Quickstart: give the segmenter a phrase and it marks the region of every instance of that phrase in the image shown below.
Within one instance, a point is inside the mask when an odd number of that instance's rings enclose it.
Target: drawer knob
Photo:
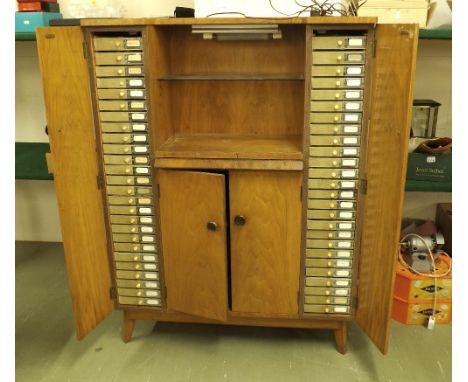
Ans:
[[[134,233],[137,231],[135,227],[133,227],[132,229],[131,227],[131,232]]]
[[[339,131],[339,128],[338,127],[334,127],[333,131],[336,133],[340,132]]]
[[[334,107],[335,110],[338,110],[339,109],[339,105],[337,104],[335,104]]]
[[[138,304],[141,305],[145,302],[141,299],[139,301],[138,299]]]
[[[140,274],[136,274],[135,277],[137,279],[141,278],[140,277]]]
[[[330,260],[327,264],[328,267],[331,267],[332,266],[332,262]]]
[[[122,139],[123,142],[127,142],[129,139],[129,137],[128,136],[124,136]]]
[[[326,303],[329,304],[330,303],[330,299],[326,299]]]
[[[343,45],[343,41],[342,40],[338,40],[337,44],[339,45],[337,46],[342,46]]]
[[[120,104],[119,107],[120,109],[124,109],[125,108],[125,104]]]
[[[246,218],[242,215],[236,215],[234,219],[234,223],[237,225],[242,226],[246,224]]]
[[[139,284],[138,282],[136,285],[136,288],[140,288],[141,286],[140,282]]]
[[[124,86],[125,84],[125,82],[123,81],[119,81],[119,85],[121,86]]]
[[[329,229],[333,229],[333,224],[330,224],[328,225]]]
[[[138,261],[138,256],[136,256],[132,259],[135,261]],[[137,285],[137,287],[138,287],[138,286]]]
[[[336,145],[339,143],[338,139],[333,139],[333,143]]]
[[[123,131],[127,131],[128,130],[128,126],[127,125],[123,125],[122,128]]]
[[[335,206],[335,204],[334,203],[330,203],[330,208],[334,208]]]
[[[116,57],[116,59],[118,62],[122,61],[123,57],[123,56],[120,55]]]
[[[214,232],[217,230],[218,226],[216,222],[211,221],[207,223],[207,229]]]
[[[126,163],[130,163],[131,159],[128,157],[124,159],[125,164]]]
[[[342,61],[343,57],[340,55],[338,56],[337,57],[337,61]]]
[[[327,255],[330,259],[332,256],[332,252],[328,252]]]
[[[131,170],[130,168],[126,168],[125,171],[126,174],[128,174],[132,171]]]
[[[341,81],[336,81],[336,83],[335,83],[337,87],[340,87],[341,85]]]
[[[330,291],[326,290],[328,291],[325,291],[325,293],[326,295],[330,295]]]
[[[328,307],[326,308],[325,309],[325,313],[329,313],[330,311]]]
[[[120,97],[124,97],[125,93],[122,91],[120,91],[119,94]]]
[[[122,75],[123,74],[123,70],[122,69],[118,69],[117,72],[117,74]]]
[[[333,247],[333,243],[331,242],[329,242],[328,245],[329,248],[332,248]],[[328,263],[329,265],[327,266],[331,266],[330,263]]]
[[[137,270],[141,268],[140,264],[136,264],[135,266],[135,270],[136,268]]]
[[[331,188],[336,188],[336,183],[332,182],[331,184]]]
[[[121,47],[119,46],[121,45],[119,41],[117,41],[116,43],[115,41],[115,46],[117,47]]]
[[[337,75],[341,74],[341,69],[337,69],[336,72],[336,74],[339,74]],[[338,98],[338,97],[337,96],[337,98]]]
[[[334,179],[337,175],[336,172],[332,172],[331,175]]]
[[[338,164],[338,162],[334,160],[335,161],[332,161],[333,166],[337,166]]]
[[[336,99],[340,98],[340,94],[338,93],[336,93],[335,96],[335,98],[338,98]],[[339,71],[340,70],[336,71],[339,72]]]
[[[331,276],[332,274],[332,272],[331,271],[327,271],[327,276]]]
[[[339,116],[334,116],[334,121],[337,121],[335,122],[339,121]]]
[[[128,201],[129,204],[133,204],[134,203],[134,199],[132,198],[131,197]]]
[[[137,296],[142,296],[142,292],[140,291],[138,291],[137,294]]]
[[[337,156],[338,154],[337,150],[333,150],[332,152],[333,156]]]
[[[133,223],[131,224],[136,223],[136,219],[135,218],[131,218],[130,221],[130,223]]]
[[[126,182],[128,183],[126,184],[131,184],[132,183],[132,179],[130,178],[128,178]]]
[[[332,192],[330,195],[331,198],[335,198],[336,196],[336,194]],[[332,228],[331,224],[329,227]]]
[[[132,237],[132,242],[137,242],[138,240],[138,238],[136,237]]]
[[[127,194],[132,194],[133,193],[132,189],[128,189],[127,192]]]
[[[329,286],[331,286],[331,282],[329,281],[327,281],[326,285]]]
[[[133,249],[133,251],[138,251],[138,246],[134,246]]]
[[[126,147],[123,149],[124,153],[128,153],[130,150],[130,148],[128,147]]]
[[[328,236],[328,238],[333,238],[333,233],[329,233]]]
[[[335,217],[335,215],[332,211],[332,213],[330,213],[330,217],[333,218]]]

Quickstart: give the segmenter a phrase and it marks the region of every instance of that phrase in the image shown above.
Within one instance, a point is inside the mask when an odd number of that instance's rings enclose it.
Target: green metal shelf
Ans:
[[[34,41],[36,40],[36,36],[35,32],[16,32],[15,35],[15,41]]]
[[[436,182],[426,181],[406,180],[405,191],[410,192],[452,192],[452,182]]]
[[[48,173],[48,172],[45,154],[51,151],[48,143],[43,143],[15,142],[15,179],[44,180],[53,180],[53,175]]]
[[[426,29],[420,29],[419,34],[419,39],[428,39],[447,40],[451,40],[452,38],[452,30]]]

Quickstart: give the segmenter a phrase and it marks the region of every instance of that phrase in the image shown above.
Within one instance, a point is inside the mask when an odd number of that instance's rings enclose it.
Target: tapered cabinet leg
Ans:
[[[129,317],[128,313],[124,310],[123,315],[122,337],[123,342],[127,343],[131,340],[135,324],[135,320],[130,318]]]
[[[335,329],[334,332],[335,337],[336,347],[339,353],[344,354],[346,353],[347,349],[347,325],[346,321],[341,321],[338,329]]]

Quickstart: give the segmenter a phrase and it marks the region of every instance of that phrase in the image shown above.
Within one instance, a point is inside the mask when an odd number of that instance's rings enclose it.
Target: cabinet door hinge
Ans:
[[[360,190],[363,195],[366,195],[367,193],[367,179],[362,179],[360,183]]]
[[[87,48],[86,43],[84,40],[82,43],[83,52],[83,56],[86,61],[88,59]]]
[[[114,287],[110,287],[109,290],[109,295],[111,300],[114,300],[116,297],[116,291]]]

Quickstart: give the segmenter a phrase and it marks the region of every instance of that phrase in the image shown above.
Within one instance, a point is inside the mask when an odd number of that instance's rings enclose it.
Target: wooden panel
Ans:
[[[160,208],[165,277],[167,292],[167,305],[169,309],[197,316],[225,321],[227,312],[227,271],[225,199],[225,176],[220,174],[180,171],[160,170],[157,175],[160,187]],[[212,221],[217,223],[217,231],[207,230],[207,223]]]
[[[232,171],[229,176],[230,200],[232,311],[243,312],[274,314],[298,314],[299,267],[300,267],[301,204],[300,195],[302,176],[301,172],[254,171]],[[243,215],[246,220],[245,225],[235,225],[234,220],[237,215]]]
[[[270,170],[293,171],[303,170],[303,160],[253,160],[223,159],[194,159],[172,158],[157,158],[155,161],[155,167],[160,168],[201,169],[228,169],[251,170]]]
[[[366,206],[363,217],[359,275],[358,304],[355,317],[358,324],[374,342],[383,353],[387,353],[390,327],[393,288],[397,258],[406,169],[408,141],[411,115],[416,52],[418,40],[418,30],[416,25],[395,24],[397,25],[378,25],[376,32],[377,51],[375,56],[372,90],[373,100],[367,150],[367,187]]]
[[[112,312],[113,306],[109,293],[111,283],[106,244],[106,237],[101,197],[96,180],[98,173],[87,65],[83,52],[83,36],[80,27],[64,27],[60,28],[37,28],[37,38],[51,151],[54,161],[54,181],[58,201],[65,255],[78,338],[82,339],[101,321]]]
[[[194,136],[174,136],[157,149],[156,157],[163,158],[201,158],[218,159],[222,158],[239,159],[291,159],[301,160],[303,156],[301,149],[301,140],[300,136],[289,136],[270,138],[247,136],[196,135]]]

